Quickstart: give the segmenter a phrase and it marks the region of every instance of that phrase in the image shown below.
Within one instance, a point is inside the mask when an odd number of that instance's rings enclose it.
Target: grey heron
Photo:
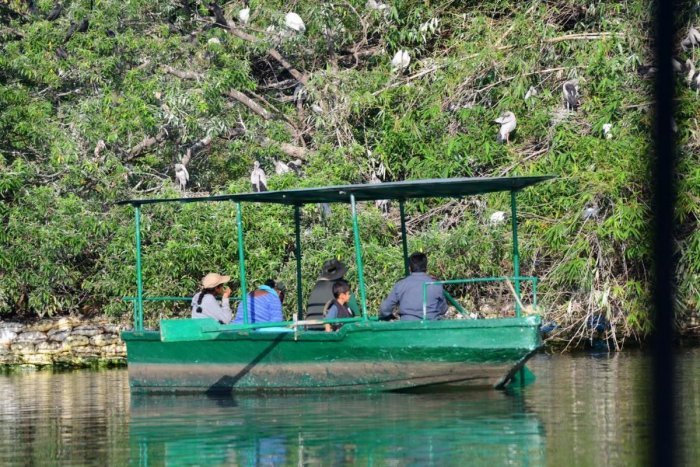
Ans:
[[[564,98],[566,110],[576,110],[580,104],[579,93],[579,88],[577,80],[570,80],[563,83],[562,87],[562,91]]]

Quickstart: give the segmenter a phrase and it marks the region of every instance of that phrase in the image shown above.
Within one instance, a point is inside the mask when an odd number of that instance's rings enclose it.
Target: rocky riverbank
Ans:
[[[0,321],[0,367],[12,367],[22,365],[38,367],[67,367],[71,368],[126,365],[126,347],[119,335],[121,330],[127,327],[122,324],[117,324],[102,320],[83,320],[72,317],[65,317],[58,319],[49,319],[30,324],[25,324],[16,322]]]

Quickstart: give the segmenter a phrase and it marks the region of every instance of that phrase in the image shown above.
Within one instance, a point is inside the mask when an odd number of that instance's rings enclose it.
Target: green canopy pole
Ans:
[[[249,320],[247,302],[247,295],[244,252],[243,235],[242,207],[240,202],[236,202],[237,212],[236,218],[237,222],[238,245],[239,261],[240,274],[242,305],[243,308],[244,324],[248,324]]]
[[[136,253],[136,272],[137,292],[136,315],[134,318],[134,329],[138,331],[143,331],[143,290],[142,275],[141,252],[141,237],[140,206],[135,204],[135,231]]]
[[[356,203],[354,195],[351,192],[350,197],[352,212],[353,232],[357,266],[358,280],[362,310],[362,314],[365,321],[368,319],[367,313],[365,288],[363,267],[361,251],[361,246],[359,232],[359,228],[357,216]]]
[[[516,192],[511,190],[511,219],[513,242],[513,259],[515,291],[519,300],[520,298],[520,267],[519,260],[518,237],[517,210],[516,199]],[[516,316],[520,316],[521,309],[519,304],[516,300]]]
[[[295,247],[296,265],[297,287],[297,318],[302,321],[303,318],[302,299],[302,285],[301,252],[301,221],[300,206],[296,204],[294,208],[295,232]]]
[[[408,253],[407,238],[405,216],[405,202],[402,198],[399,202],[400,214],[401,228],[402,242],[403,252],[404,266],[405,276],[409,275]]]

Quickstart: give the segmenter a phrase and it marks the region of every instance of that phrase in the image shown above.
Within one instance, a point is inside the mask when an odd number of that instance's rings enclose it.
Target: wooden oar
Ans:
[[[533,314],[536,312],[533,307],[529,305],[526,307],[523,305],[515,290],[513,286],[508,278],[504,277],[505,282],[507,285],[510,291],[520,308],[524,314]]]

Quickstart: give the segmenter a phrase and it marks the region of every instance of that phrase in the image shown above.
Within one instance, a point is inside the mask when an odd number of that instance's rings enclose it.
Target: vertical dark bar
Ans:
[[[409,276],[408,251],[407,240],[407,236],[405,214],[405,202],[402,198],[400,201],[399,199],[400,215],[401,227],[402,243],[404,264],[404,268],[405,276]]]
[[[303,320],[303,308],[302,304],[303,298],[301,260],[302,262],[301,253],[301,219],[300,206],[295,204],[294,209],[295,231],[295,246],[296,266],[297,288],[297,320]]]
[[[655,60],[658,66],[654,90],[656,103],[654,127],[654,156],[652,166],[653,181],[652,206],[654,229],[653,251],[654,269],[652,302],[654,329],[652,337],[653,349],[653,427],[652,464],[659,466],[677,466],[676,426],[673,341],[674,337],[674,275],[675,271],[673,254],[675,189],[675,144],[672,127],[674,90],[675,86],[671,60],[673,53],[675,0],[656,0],[653,5],[655,14]]]

